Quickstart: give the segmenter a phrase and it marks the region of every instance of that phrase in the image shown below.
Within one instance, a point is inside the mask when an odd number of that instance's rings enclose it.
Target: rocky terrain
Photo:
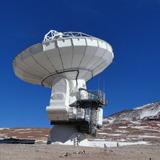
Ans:
[[[160,121],[160,101],[158,101],[153,103],[152,103],[138,107],[134,109],[130,110],[125,110],[121,112],[116,113],[110,116],[105,118],[104,121],[105,123],[109,123],[125,121],[129,121],[146,120],[152,120],[156,121],[154,120]]]
[[[160,101],[157,101],[157,102],[138,107],[134,109],[130,110],[126,110],[112,115],[108,117],[104,118],[103,124],[103,128],[100,130],[98,132],[97,138],[104,139],[108,141],[127,142],[133,142],[144,141],[148,143],[159,143],[160,145]]]
[[[0,140],[11,138],[16,139],[26,139],[35,140],[36,143],[47,143],[47,139],[48,139],[49,132],[51,128],[0,128]]]
[[[90,141],[94,141],[96,143],[97,141],[97,146],[103,147],[105,143],[112,142],[112,146],[114,141],[116,147],[116,142],[120,143],[119,144],[130,143],[145,142],[151,144],[149,143],[156,144],[160,144],[160,122],[158,121],[153,121],[139,120],[137,121],[125,121],[112,123],[108,123],[104,122],[103,127],[102,129],[97,131],[97,137],[93,137],[89,135],[86,135]],[[35,143],[47,144],[48,135],[49,135],[50,128],[0,128],[0,140],[6,139],[9,138],[22,139],[26,139],[35,140]]]
[[[99,159],[109,159],[115,160],[119,159],[128,160],[140,160],[159,160],[160,154],[160,116],[160,101],[153,103],[149,104],[130,110],[120,112],[112,115],[108,117],[104,118],[103,124],[103,128],[97,132],[97,137],[93,137],[89,135],[85,135],[87,136],[92,147],[76,147],[68,146],[46,145],[49,133],[51,128],[0,128],[0,155],[0,159],[26,160],[39,159],[49,160],[58,159],[65,159],[67,156],[67,159],[81,159],[85,158],[90,160]],[[1,142],[4,142],[4,139],[11,139],[12,140],[17,139],[21,139],[34,140],[36,144],[2,144]]]
[[[66,146],[58,145],[45,145],[39,144],[33,145],[19,144],[0,144],[0,160],[66,160],[64,159],[71,160],[85,160],[83,159],[90,160],[159,160],[160,155],[159,150],[160,152],[160,145],[143,145],[127,146],[108,148],[83,147]]]
[[[123,111],[112,115],[108,117],[104,118],[103,124],[103,128],[97,132],[97,137],[93,137],[89,135],[86,135],[90,141],[94,142],[95,140],[94,145],[102,147],[104,142],[118,142],[122,144],[122,143],[127,142],[131,143],[132,142],[137,142],[156,143],[160,143],[160,116],[159,118],[160,112],[160,101],[157,102],[149,104],[130,110]],[[26,139],[35,140],[35,143],[42,143],[46,144],[48,138],[49,132],[51,128],[0,128],[0,140],[7,139],[7,138],[22,139]]]

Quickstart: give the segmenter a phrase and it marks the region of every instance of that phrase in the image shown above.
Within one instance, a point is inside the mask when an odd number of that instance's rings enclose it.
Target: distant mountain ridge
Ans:
[[[152,103],[141,106],[134,109],[129,110],[125,110],[111,115],[111,116],[104,118],[104,123],[111,123],[123,121],[127,121],[142,120],[160,120],[160,101],[159,101]]]
[[[96,141],[100,141],[100,143],[104,145],[105,141],[111,142],[115,141],[121,143],[125,142],[129,143],[140,142],[151,143],[160,144],[160,101],[156,101],[158,102],[151,103],[131,110],[127,110],[117,113],[105,118],[103,123],[103,127],[101,129],[97,130],[97,137],[93,137],[90,135],[85,134],[89,140],[92,141],[97,140],[93,143],[96,143]],[[25,142],[26,144],[26,140],[30,142],[34,142],[40,144],[46,144],[48,139],[49,131],[50,133],[51,128],[0,128],[0,143],[6,143],[10,142],[14,139],[13,143]]]

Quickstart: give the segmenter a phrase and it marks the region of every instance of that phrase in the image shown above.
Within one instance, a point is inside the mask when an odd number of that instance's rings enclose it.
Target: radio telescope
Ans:
[[[13,61],[13,68],[16,76],[29,83],[40,85],[51,88],[50,105],[46,107],[47,115],[48,119],[54,126],[50,132],[50,137],[47,143],[54,143],[85,146],[89,145],[84,133],[87,133],[92,135],[96,135],[96,130],[102,127],[103,111],[102,106],[106,106],[105,94],[101,91],[94,92],[87,90],[86,82],[101,72],[110,65],[114,57],[113,51],[111,45],[104,41],[95,37],[79,32],[58,32],[54,30],[50,30],[45,36],[43,41],[26,49],[17,55]]]

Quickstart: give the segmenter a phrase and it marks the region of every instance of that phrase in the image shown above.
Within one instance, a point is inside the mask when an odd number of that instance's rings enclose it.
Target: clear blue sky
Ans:
[[[26,48],[42,41],[45,34],[52,29],[62,32],[69,31],[80,31],[102,39],[110,43],[113,48],[115,56],[113,63],[102,73],[93,78],[87,83],[88,89],[97,89],[99,80],[100,89],[103,89],[103,83],[105,83],[105,89],[107,98],[109,102],[108,106],[104,108],[104,117],[116,112],[137,107],[141,105],[153,102],[160,100],[160,0],[44,0],[0,0],[0,57],[1,55],[0,65],[0,127],[51,127],[47,118],[47,114],[45,110],[46,106],[49,105],[50,95],[50,89],[40,86],[33,85],[22,81],[15,76],[12,67],[12,61],[17,54]]]

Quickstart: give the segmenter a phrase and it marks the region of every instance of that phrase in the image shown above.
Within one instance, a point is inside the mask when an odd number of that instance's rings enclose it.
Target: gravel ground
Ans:
[[[143,145],[127,146],[123,146],[115,148],[101,148],[81,147],[68,146],[56,145],[36,144],[35,145],[17,144],[0,144],[0,160],[57,160],[61,159],[61,160],[65,159],[70,160],[85,160],[83,159],[92,160],[143,160],[160,160],[160,145]]]

